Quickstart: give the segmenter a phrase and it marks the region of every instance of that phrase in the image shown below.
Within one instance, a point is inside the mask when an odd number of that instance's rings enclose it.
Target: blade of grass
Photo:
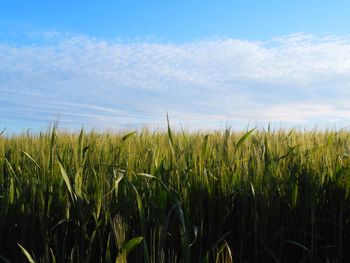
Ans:
[[[137,133],[137,131],[133,131],[125,135],[121,138],[121,143],[125,142],[127,139],[136,133]]]
[[[40,167],[38,163],[26,152],[22,150],[21,152],[34,163],[37,167],[38,168],[40,169]]]
[[[136,246],[137,246],[143,241],[143,237],[142,236],[139,236],[135,237],[126,242],[123,247],[122,250],[125,250],[127,256]]]
[[[243,135],[236,144],[235,147],[236,148],[237,148],[245,142],[243,141],[246,141],[252,134],[256,128],[254,128],[250,130]]]
[[[35,261],[27,250],[22,246],[18,243],[17,244],[20,248],[22,252],[25,256],[28,261],[28,262],[32,263],[36,263]]]
[[[73,202],[75,202],[75,195],[73,191],[73,189],[69,178],[67,173],[65,169],[61,158],[58,152],[57,151],[58,161],[62,177],[65,183],[70,195]]]
[[[167,128],[169,144],[172,152],[174,153],[174,144],[172,132],[170,126],[169,118],[168,116],[168,112],[167,115]]]
[[[4,128],[3,129],[0,133],[0,136],[6,131],[6,127]]]

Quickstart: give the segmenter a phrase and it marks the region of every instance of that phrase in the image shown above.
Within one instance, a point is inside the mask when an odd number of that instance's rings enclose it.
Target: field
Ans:
[[[0,262],[190,262],[350,262],[350,230],[350,131],[248,130],[242,133],[228,130],[206,133],[202,132],[158,131],[143,130],[138,132],[120,133],[103,133],[91,132],[69,133],[53,129],[44,133],[0,137]]]

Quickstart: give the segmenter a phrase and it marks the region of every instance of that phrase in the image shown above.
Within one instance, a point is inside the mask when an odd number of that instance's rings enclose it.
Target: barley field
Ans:
[[[169,262],[350,262],[350,230],[350,132],[344,130],[314,131],[255,129],[239,132],[228,129],[209,133],[199,132],[172,131],[169,126],[166,131],[143,130],[136,132],[102,133],[92,132],[69,133],[52,128],[46,132],[8,136],[0,135],[0,262]]]

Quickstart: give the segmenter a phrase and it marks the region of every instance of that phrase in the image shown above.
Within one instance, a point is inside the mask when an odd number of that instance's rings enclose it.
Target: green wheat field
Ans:
[[[64,132],[53,127],[48,132],[7,136],[0,135],[0,262],[167,262],[350,262],[350,231],[350,132],[345,130],[312,131],[257,129],[247,129],[244,133],[229,129],[209,132],[189,132],[172,130],[169,126],[165,131],[153,131],[145,129],[137,132]]]

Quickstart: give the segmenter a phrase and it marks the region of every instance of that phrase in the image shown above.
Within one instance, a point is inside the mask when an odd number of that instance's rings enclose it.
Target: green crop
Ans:
[[[350,131],[306,131],[287,130],[267,131],[254,129],[243,132],[233,132],[229,129],[207,133],[199,132],[174,132],[169,125],[165,132],[145,130],[127,133],[108,133],[86,132],[74,133],[60,132],[55,127],[46,133],[0,136],[0,262],[232,262],[346,262],[350,260],[350,200]]]

